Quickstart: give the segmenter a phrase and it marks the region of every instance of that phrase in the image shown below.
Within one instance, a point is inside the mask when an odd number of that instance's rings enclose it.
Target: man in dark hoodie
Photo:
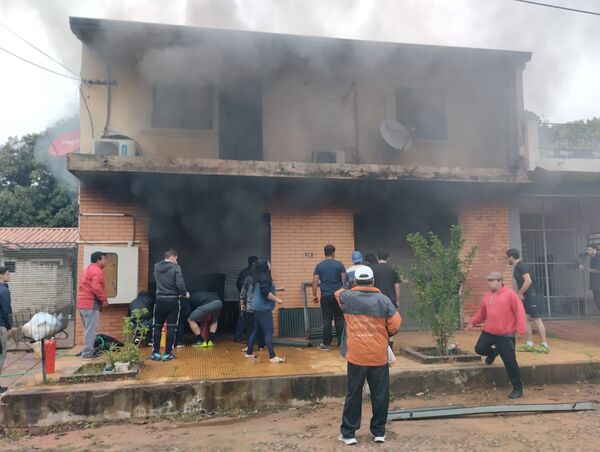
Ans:
[[[7,349],[8,333],[12,327],[12,314],[11,299],[8,284],[10,280],[10,274],[8,268],[5,266],[0,266],[0,373],[1,375],[3,365],[7,355]],[[5,392],[8,388],[0,386],[0,394]]]
[[[185,297],[189,299],[190,295],[186,288],[181,268],[178,264],[178,255],[175,250],[170,249],[165,252],[164,260],[155,264],[154,272],[154,276],[156,283],[156,293],[153,320],[153,351],[149,358],[156,361],[161,360],[166,361],[171,360],[176,357],[172,354],[176,333],[180,308],[180,297]],[[167,325],[166,346],[164,355],[161,358],[160,351],[160,347],[161,331],[165,320]]]

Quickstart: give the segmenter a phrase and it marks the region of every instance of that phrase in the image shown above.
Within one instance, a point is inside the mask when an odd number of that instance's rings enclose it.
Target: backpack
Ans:
[[[95,338],[94,345],[95,352],[97,353],[109,350],[110,346],[113,344],[121,348],[124,344],[117,339],[108,335],[102,334],[97,334]]]

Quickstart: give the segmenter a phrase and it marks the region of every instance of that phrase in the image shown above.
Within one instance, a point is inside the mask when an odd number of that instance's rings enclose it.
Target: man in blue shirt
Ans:
[[[338,341],[338,346],[341,340],[344,324],[344,319],[343,314],[335,298],[335,292],[342,287],[346,280],[346,271],[344,265],[335,259],[335,247],[329,244],[324,247],[325,259],[316,266],[314,271],[312,284],[313,302],[317,304],[320,300],[323,321],[323,343],[316,348],[322,350],[329,351],[331,346],[332,321],[335,321],[336,334]],[[317,289],[320,284],[321,297],[319,301],[317,294]]]
[[[8,331],[10,331],[12,327],[12,314],[11,299],[8,284],[11,276],[7,267],[5,266],[0,266],[0,350],[0,374],[7,355]],[[5,392],[8,388],[0,386],[0,394]]]

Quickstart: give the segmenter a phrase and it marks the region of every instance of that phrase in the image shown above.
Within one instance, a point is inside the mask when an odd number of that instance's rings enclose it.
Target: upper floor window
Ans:
[[[443,90],[439,88],[425,87],[399,87],[396,91],[396,120],[402,124],[410,130],[413,139],[422,139],[445,140],[447,136],[446,109],[445,94]]]
[[[167,85],[157,85],[153,86],[152,128],[177,129],[213,130],[213,87],[209,85],[191,85],[169,84]]]

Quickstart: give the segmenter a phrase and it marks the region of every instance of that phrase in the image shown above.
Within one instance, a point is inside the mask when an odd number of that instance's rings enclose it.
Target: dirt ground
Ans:
[[[597,450],[600,436],[600,412],[576,412],[524,415],[475,417],[438,420],[398,421],[388,424],[386,444],[374,444],[368,430],[369,404],[363,404],[363,425],[357,434],[358,446],[345,446],[337,441],[342,405],[342,400],[333,400],[323,404],[288,409],[267,414],[238,413],[234,416],[200,419],[176,419],[122,422],[109,425],[80,424],[70,428],[58,428],[45,432],[7,430],[0,441],[0,450],[9,451],[47,450],[54,451],[114,450],[123,451],[159,450],[166,451],[289,451],[375,450],[384,451],[475,451],[492,449],[518,451]],[[416,395],[391,402],[391,409],[455,404],[476,405],[508,403],[506,387],[502,389],[452,395]],[[600,385],[583,384],[526,388],[526,396],[517,403],[567,402],[600,402]]]

